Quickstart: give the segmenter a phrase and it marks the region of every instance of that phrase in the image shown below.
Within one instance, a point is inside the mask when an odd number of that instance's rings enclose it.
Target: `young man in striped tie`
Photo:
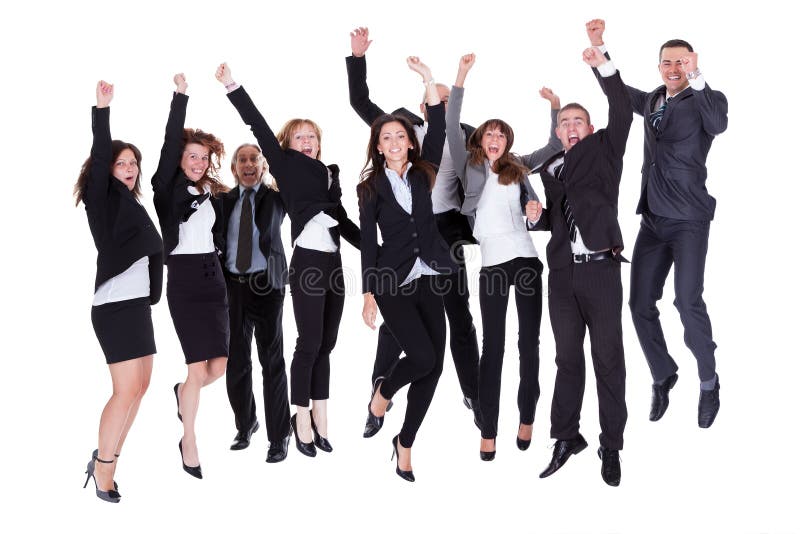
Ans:
[[[547,209],[534,205],[529,207],[527,215],[533,221],[542,213],[534,228],[550,230],[552,234],[547,246],[549,305],[550,320],[555,339],[557,372],[551,410],[551,437],[556,440],[550,465],[539,475],[543,479],[561,468],[571,455],[581,452],[588,444],[578,430],[585,383],[585,361],[583,345],[587,327],[591,341],[591,353],[597,386],[601,430],[598,454],[602,460],[601,475],[606,484],[618,486],[621,476],[619,458],[627,416],[625,400],[625,368],[621,322],[622,290],[620,265],[623,242],[616,214],[623,158],[632,119],[632,110],[629,96],[616,68],[596,47],[583,52],[583,60],[595,70],[601,87],[608,98],[609,114],[607,127],[595,132],[587,110],[579,104],[569,104],[560,109],[556,132],[565,150],[543,165],[540,171],[546,194]]]

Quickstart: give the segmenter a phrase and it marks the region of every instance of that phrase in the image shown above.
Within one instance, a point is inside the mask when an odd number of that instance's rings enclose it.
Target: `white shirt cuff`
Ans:
[[[615,66],[611,60],[608,60],[604,63],[603,63],[596,68],[602,77],[609,77],[615,74],[617,70]]]
[[[704,90],[706,84],[705,83],[704,77],[701,73],[700,75],[693,79],[688,81],[692,89],[700,91]]]

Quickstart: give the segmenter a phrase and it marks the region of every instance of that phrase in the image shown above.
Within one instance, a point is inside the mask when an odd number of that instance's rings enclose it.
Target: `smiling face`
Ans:
[[[556,135],[561,140],[564,150],[568,151],[579,142],[594,132],[594,127],[590,124],[588,113],[581,107],[571,107],[569,105],[562,108],[558,115],[558,124],[556,128]]]
[[[252,187],[260,182],[266,170],[266,163],[257,147],[250,145],[243,145],[236,151],[232,165],[232,171],[238,183],[245,187]]]
[[[131,192],[134,188],[140,171],[138,162],[133,150],[126,148],[119,153],[112,165],[112,175],[126,186]]]
[[[413,145],[409,137],[409,133],[401,122],[397,121],[393,121],[385,123],[381,128],[378,136],[377,145],[378,152],[382,154],[386,160],[388,167],[395,169],[400,168],[407,162],[409,149],[413,149]]]
[[[209,149],[200,144],[194,143],[189,143],[185,146],[181,161],[180,166],[187,178],[193,182],[197,182],[205,176],[207,170],[210,162]]]
[[[658,70],[667,89],[668,95],[673,95],[679,92],[688,86],[688,81],[682,68],[681,69],[680,58],[686,55],[690,52],[688,48],[684,47],[666,47],[662,49]]]
[[[488,161],[492,164],[503,155],[506,151],[508,141],[506,135],[498,126],[486,128],[481,138],[481,146]]]
[[[289,148],[302,153],[316,160],[320,149],[320,141],[316,131],[311,124],[303,122],[291,132],[289,140]]]

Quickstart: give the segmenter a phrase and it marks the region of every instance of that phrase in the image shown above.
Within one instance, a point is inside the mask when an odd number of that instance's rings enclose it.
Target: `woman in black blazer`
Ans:
[[[405,480],[414,481],[410,455],[414,439],[432,399],[443,365],[446,333],[442,291],[436,287],[437,274],[451,274],[456,268],[447,245],[437,230],[430,194],[445,141],[444,105],[440,100],[430,69],[414,56],[407,59],[410,68],[421,75],[426,89],[426,100],[429,125],[421,153],[411,124],[403,117],[384,114],[373,121],[368,149],[368,159],[358,187],[362,241],[362,289],[364,293],[363,320],[374,330],[378,306],[386,323],[406,354],[387,376],[375,379],[373,396],[368,406],[368,424],[379,430],[391,398],[405,385],[409,385],[407,409],[402,429],[392,442],[397,458],[396,473]],[[380,227],[383,244],[378,246],[377,227]]]
[[[142,398],[150,382],[155,346],[150,306],[160,300],[162,275],[162,241],[145,209],[140,203],[141,153],[133,144],[111,139],[109,123],[110,103],[113,97],[113,85],[100,80],[96,90],[97,104],[92,110],[93,143],[90,155],[83,165],[75,187],[76,204],[84,202],[91,232],[98,252],[94,299],[91,316],[93,325],[111,373],[113,392],[101,415],[98,448],[87,466],[85,487],[90,478],[94,478],[97,497],[108,502],[119,502],[120,495],[113,479],[117,458],[136,415]]]
[[[291,365],[291,402],[297,409],[291,420],[297,448],[304,455],[315,456],[317,448],[329,453],[333,449],[327,438],[327,400],[329,396],[330,353],[335,346],[344,305],[344,282],[340,250],[340,236],[358,249],[360,245],[360,230],[348,217],[342,205],[338,165],[325,166],[321,161],[321,132],[315,122],[305,119],[289,120],[276,136],[243,88],[234,81],[227,63],[217,68],[216,77],[228,89],[228,97],[246,124],[250,126],[268,163],[291,222],[291,238],[294,251],[291,259],[289,280],[298,337]]]
[[[201,388],[210,384],[223,375],[226,369],[229,338],[229,324],[226,289],[219,258],[221,243],[222,213],[219,195],[228,190],[217,178],[220,160],[224,153],[223,143],[213,135],[198,129],[183,129],[188,98],[185,93],[187,86],[184,74],[176,74],[173,79],[177,87],[174,92],[158,167],[152,179],[154,202],[161,226],[168,269],[167,296],[171,316],[184,353],[188,370],[185,382],[176,384],[173,389],[178,405],[178,418],[182,421],[184,433],[179,443],[184,471],[197,478],[202,478],[195,433],[195,422]]]

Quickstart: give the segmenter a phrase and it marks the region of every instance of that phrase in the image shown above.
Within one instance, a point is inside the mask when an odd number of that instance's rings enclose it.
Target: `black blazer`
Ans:
[[[179,243],[179,224],[186,221],[194,214],[203,202],[211,202],[217,218],[212,228],[214,243],[219,252],[222,248],[222,208],[220,199],[207,194],[192,195],[186,187],[195,185],[186,176],[180,168],[180,163],[183,151],[183,131],[188,100],[188,95],[175,92],[172,100],[158,167],[151,181],[154,192],[154,203],[159,220],[164,242],[164,260],[165,264],[170,253]]]
[[[339,182],[339,168],[335,165],[326,166],[320,161],[292,149],[283,150],[273,132],[242,86],[227,94],[228,98],[237,110],[245,123],[249,125],[269,165],[269,172],[274,177],[291,223],[291,234],[292,246],[310,219],[322,211],[338,221],[338,226],[331,228],[331,234],[338,247],[340,243],[339,234],[356,248],[360,248],[360,230],[349,218],[341,203],[341,188]],[[327,186],[329,175],[332,180],[331,187]]]
[[[607,127],[587,136],[567,152],[558,154],[545,163],[540,172],[546,195],[546,207],[535,229],[551,229],[552,235],[547,247],[548,266],[552,269],[563,268],[573,262],[568,229],[561,204],[565,193],[584,242],[589,249],[598,251],[610,249],[618,253],[624,246],[617,218],[619,187],[623,166],[623,157],[632,120],[631,101],[618,71],[613,75],[605,78],[598,76],[598,81],[608,99],[609,114]],[[550,163],[564,154],[563,181],[557,179],[547,171]]]
[[[396,290],[409,274],[418,256],[433,269],[442,274],[452,274],[456,269],[447,244],[438,231],[432,208],[429,180],[423,171],[412,165],[407,175],[412,195],[412,213],[408,214],[399,204],[394,195],[388,178],[382,168],[374,177],[374,191],[369,191],[365,182],[358,185],[361,230],[362,234],[361,260],[362,266],[362,292],[377,294],[391,293]],[[435,165],[440,161],[445,139],[444,119],[444,103],[428,108],[429,130],[423,142],[422,158]],[[380,227],[383,244],[378,247],[376,227]]]
[[[287,282],[287,264],[284,249],[281,238],[280,227],[285,216],[285,209],[278,193],[262,182],[253,199],[255,225],[259,232],[259,248],[267,261],[267,276],[271,287],[282,291]],[[226,241],[232,212],[236,203],[240,197],[240,188],[236,186],[222,196],[223,220],[222,237]],[[223,267],[225,265],[227,254],[227,241],[221,247]]]
[[[367,82],[367,70],[365,56],[357,57],[351,55],[345,58],[348,76],[349,98],[351,106],[367,125],[371,126],[375,119],[386,112],[370,100]],[[471,221],[459,212],[452,210],[448,212],[436,214],[437,224],[442,235],[450,245],[467,242],[473,244],[477,242],[472,234]],[[403,107],[395,110],[391,114],[402,116],[407,119],[415,126],[421,126],[425,123],[423,118]],[[466,141],[476,129],[467,124],[460,123]],[[463,177],[459,177],[460,179],[457,185],[459,205],[464,202],[464,192],[462,183]]]
[[[716,201],[708,192],[705,185],[707,175],[706,160],[713,138],[727,129],[727,99],[723,93],[712,90],[707,83],[701,92],[689,87],[674,97],[667,106],[658,128],[654,128],[650,122],[649,117],[658,98],[665,95],[665,85],[649,93],[627,86],[634,111],[644,117],[644,151],[640,200],[637,207],[637,214],[647,210],[656,215],[683,220],[710,221],[714,216]]]
[[[160,300],[163,274],[162,253],[162,240],[145,209],[127,187],[110,174],[112,163],[112,148],[109,122],[110,108],[100,108],[92,107],[93,144],[91,151],[91,166],[83,197],[91,233],[98,253],[95,291],[105,282],[127,270],[131,265],[144,256],[149,257],[150,291],[150,303],[155,304]]]

